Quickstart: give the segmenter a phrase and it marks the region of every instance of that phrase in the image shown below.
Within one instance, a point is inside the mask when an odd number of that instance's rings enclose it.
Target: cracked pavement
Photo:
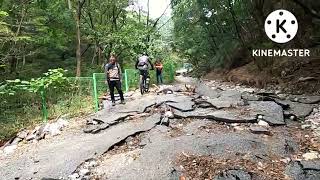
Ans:
[[[182,83],[170,86],[162,87],[172,89],[173,94],[169,94],[152,92],[142,97],[138,94],[125,104],[102,110],[91,117],[78,130],[66,132],[62,135],[46,141],[40,141],[36,144],[25,145],[19,149],[13,155],[0,158],[0,176],[6,179],[40,179],[44,178],[63,179],[177,179],[181,178],[194,179],[280,179],[287,177],[294,179],[312,179],[320,177],[319,162],[318,157],[311,161],[303,160],[302,154],[318,150],[312,146],[319,143],[310,130],[301,128],[301,123],[293,120],[300,120],[311,114],[314,108],[319,106],[318,97],[296,96],[289,95],[285,96],[274,93],[260,93],[253,89],[237,86],[227,86],[217,83],[198,82],[184,78]],[[180,84],[188,83],[195,87],[194,92]],[[89,161],[94,161],[96,165],[89,166]],[[272,177],[272,173],[280,175]],[[267,165],[275,163],[272,167]]]

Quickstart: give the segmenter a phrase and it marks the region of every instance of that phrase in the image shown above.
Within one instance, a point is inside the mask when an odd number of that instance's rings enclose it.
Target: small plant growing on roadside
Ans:
[[[58,88],[64,87],[68,85],[68,82],[67,77],[64,76],[64,73],[67,71],[60,68],[58,69],[49,69],[48,72],[44,73],[44,76],[36,79],[32,79],[29,81],[23,81],[19,79],[12,80],[8,80],[5,82],[7,83],[0,86],[0,94],[6,94],[13,95],[18,91],[28,91],[33,93],[37,93],[46,89],[51,88]]]

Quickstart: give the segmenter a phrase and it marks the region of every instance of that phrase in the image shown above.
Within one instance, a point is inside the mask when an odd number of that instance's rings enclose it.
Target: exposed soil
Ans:
[[[223,132],[227,131],[231,128],[229,126],[224,123],[215,122],[212,122],[208,123],[202,126],[198,127],[198,129],[204,131],[208,133],[212,133]]]
[[[300,58],[260,60],[268,62],[263,66],[263,69],[259,69],[259,67],[253,62],[238,68],[233,69],[229,71],[217,70],[213,71],[205,76],[205,79],[212,80],[220,80],[232,82],[244,85],[253,86],[260,88],[268,88],[279,89],[285,92],[295,94],[311,94],[320,95],[320,57],[319,57],[308,58],[310,59]],[[268,65],[269,62],[272,65]]]

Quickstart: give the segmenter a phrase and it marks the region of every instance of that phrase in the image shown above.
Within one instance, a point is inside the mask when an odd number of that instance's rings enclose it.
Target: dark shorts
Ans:
[[[149,77],[149,73],[148,70],[138,70],[140,71],[140,75],[144,76],[145,77]]]

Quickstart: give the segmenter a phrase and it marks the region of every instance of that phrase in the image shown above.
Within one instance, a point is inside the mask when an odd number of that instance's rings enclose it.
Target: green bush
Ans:
[[[45,105],[50,119],[54,119],[62,115],[67,114],[70,116],[75,116],[94,112],[93,85],[92,78],[68,78],[64,76],[64,69],[55,69],[53,70],[49,70],[43,77],[36,79],[32,79],[29,81],[22,81],[18,79],[8,81],[0,87],[0,97],[3,101],[0,105],[0,141],[9,139],[11,137],[22,128],[28,128],[40,123],[43,118],[43,105]]]

